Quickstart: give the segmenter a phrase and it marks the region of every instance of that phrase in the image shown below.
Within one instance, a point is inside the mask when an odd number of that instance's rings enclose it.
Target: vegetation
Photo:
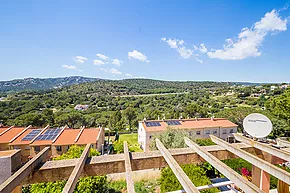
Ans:
[[[129,151],[134,152],[141,152],[143,151],[138,143],[138,134],[134,133],[136,134],[122,134],[119,136],[119,140],[115,141],[113,144],[115,154],[116,153],[123,153],[124,151],[124,146],[123,148],[124,141],[127,141],[127,146],[128,144]]]
[[[209,179],[206,175],[206,173],[203,168],[192,164],[188,164],[190,165],[183,165],[182,168],[183,170],[193,183],[196,186],[200,186],[204,185],[211,184],[210,180]],[[171,169],[167,167],[167,168],[162,169],[161,176],[161,180],[160,178],[161,183],[160,188],[161,188],[161,192],[167,192],[171,191],[182,190],[183,189],[181,185],[174,174]],[[217,188],[213,188],[211,189],[202,191],[200,192],[206,193],[210,193],[219,192]]]
[[[82,146],[75,145],[71,146],[67,152],[58,157],[54,158],[54,160],[59,160],[70,159],[79,158],[84,150],[85,147],[83,146]],[[90,151],[89,157],[95,156],[99,156],[101,154],[95,149],[91,148]]]
[[[184,131],[176,129],[171,129],[173,128],[168,127],[166,131],[162,133],[154,135],[153,138],[152,143],[151,141],[150,147],[152,150],[156,150],[157,149],[155,140],[158,138],[163,144],[167,149],[174,148],[182,148],[187,147],[184,141],[184,137],[190,137],[188,133]]]

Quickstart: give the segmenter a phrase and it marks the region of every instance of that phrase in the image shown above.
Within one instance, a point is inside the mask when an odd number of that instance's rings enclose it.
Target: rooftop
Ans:
[[[77,137],[81,130],[82,129],[65,129],[61,134],[56,140],[53,144],[56,145],[67,145],[74,144],[75,142],[76,137]]]
[[[180,119],[160,120],[151,120],[141,121],[145,130],[150,132],[151,131],[163,131],[167,129],[168,127],[178,129],[193,129],[214,128],[226,128],[235,127],[239,126],[226,119],[222,118],[198,118],[196,119]]]
[[[80,144],[96,143],[97,140],[100,132],[100,128],[91,128],[89,129],[84,129],[84,130],[76,143],[77,144],[82,145]]]
[[[34,139],[37,135],[39,133],[44,129],[42,128],[30,128],[26,130],[13,140],[9,145],[29,145],[32,139]]]
[[[9,143],[10,141],[11,140],[20,133],[27,128],[24,127],[10,127],[5,129],[1,128],[0,129],[0,143]]]

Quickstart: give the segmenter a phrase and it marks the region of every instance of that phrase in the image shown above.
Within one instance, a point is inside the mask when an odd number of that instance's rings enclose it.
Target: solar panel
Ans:
[[[22,137],[22,141],[31,141],[36,135],[40,133],[41,129],[35,129],[33,130],[23,138]]]
[[[161,126],[160,122],[145,122],[145,125],[148,127]]]
[[[170,120],[172,121],[167,121],[165,122],[169,125],[181,125],[181,123],[180,122],[175,120]]]
[[[48,129],[45,131],[46,132],[42,134],[37,137],[36,140],[52,140],[58,135],[61,130],[60,128],[55,128],[57,129]]]

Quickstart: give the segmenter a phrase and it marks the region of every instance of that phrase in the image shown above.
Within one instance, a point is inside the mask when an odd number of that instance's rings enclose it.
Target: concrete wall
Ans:
[[[29,145],[17,145],[15,146],[10,146],[10,149],[19,150],[21,150],[21,162],[24,163],[28,161],[28,157],[30,156],[30,149],[31,149]]]
[[[20,150],[18,151],[7,151],[7,155],[3,156],[0,157],[0,184],[1,184],[12,175],[12,172],[16,171],[21,165],[21,152]],[[2,153],[4,153],[3,151]]]
[[[101,128],[100,131],[101,132],[98,140],[97,141],[97,146],[96,146],[98,151],[101,152],[102,152],[102,144],[104,144],[105,138],[105,133],[103,128]]]
[[[138,142],[143,150],[145,151],[146,147],[146,132],[144,128],[142,123],[140,122],[139,121],[138,134]]]

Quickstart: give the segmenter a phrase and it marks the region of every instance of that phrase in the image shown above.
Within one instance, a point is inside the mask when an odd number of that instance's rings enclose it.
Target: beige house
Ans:
[[[226,119],[222,118],[197,118],[195,119],[183,119],[161,120],[145,120],[139,122],[138,135],[138,142],[141,148],[145,151],[149,151],[150,144],[154,135],[164,132],[168,128],[179,129],[188,132],[189,136],[195,139],[202,138],[209,138],[210,133],[211,134],[223,139],[226,140],[233,137],[232,133],[237,133],[237,125]]]

